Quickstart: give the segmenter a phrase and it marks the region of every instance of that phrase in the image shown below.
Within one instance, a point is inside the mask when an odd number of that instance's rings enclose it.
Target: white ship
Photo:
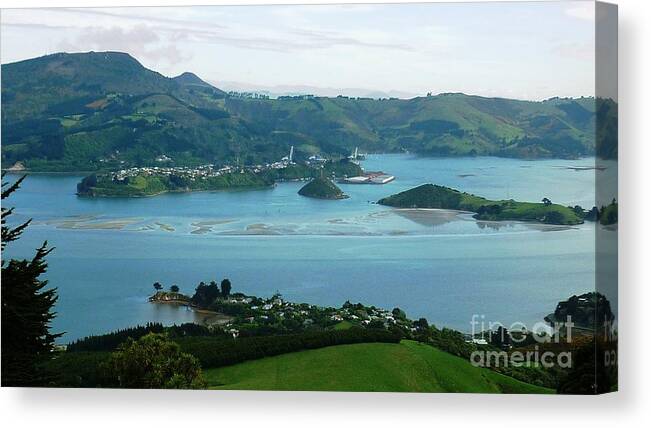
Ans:
[[[385,172],[377,171],[379,172],[367,172],[360,176],[348,177],[341,180],[341,182],[351,184],[385,184],[395,180],[395,176],[383,173]]]

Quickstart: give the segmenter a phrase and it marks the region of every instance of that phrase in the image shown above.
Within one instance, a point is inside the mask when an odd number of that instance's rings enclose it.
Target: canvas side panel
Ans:
[[[596,175],[595,186],[596,206],[599,210],[599,220],[595,226],[596,288],[597,296],[595,317],[597,330],[595,346],[595,367],[596,393],[603,393],[617,391],[617,346],[618,280],[618,114],[618,10],[616,5],[597,2],[595,17],[596,32],[595,39],[595,56],[596,74],[595,78],[596,118]]]

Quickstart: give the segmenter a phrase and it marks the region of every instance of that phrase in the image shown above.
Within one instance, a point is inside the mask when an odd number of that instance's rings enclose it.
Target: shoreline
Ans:
[[[544,161],[578,161],[588,159],[592,159],[604,161],[617,161],[619,158],[606,158],[593,154],[581,155],[574,157],[526,157],[502,156],[498,154],[486,154],[473,156],[465,154],[461,154],[456,156],[439,156],[428,153],[424,153],[396,150],[398,151],[378,152],[367,152],[367,159],[363,159],[368,161],[368,156],[397,155],[409,155],[420,158],[431,159],[475,159],[490,158],[519,160],[527,162]],[[9,168],[0,168],[1,171],[11,174],[28,174],[77,175],[106,172],[110,170],[84,170],[62,171],[45,171],[25,169],[23,170],[12,170],[10,166]],[[574,167],[561,165],[557,168],[564,168],[574,169]],[[300,181],[300,179],[285,179],[284,181]],[[599,169],[594,167],[577,167],[582,169],[586,168]]]
[[[537,220],[517,219],[484,220],[474,218],[475,212],[463,210],[459,210],[439,208],[392,208],[400,215],[405,214],[404,217],[409,218],[414,221],[409,214],[415,214],[429,212],[436,212],[440,218],[450,218],[462,215],[472,215],[472,221],[483,224],[490,224],[505,225],[510,223],[514,223],[546,229],[552,230],[556,229],[561,230],[573,229],[588,222],[584,220],[583,222],[575,224],[554,224],[541,222]],[[468,220],[466,219],[460,218],[459,220]]]
[[[153,295],[149,299],[149,303],[156,304],[172,305],[179,307],[183,306],[190,310],[198,315],[200,319],[198,321],[205,326],[221,325],[228,324],[233,318],[223,313],[199,307],[194,305],[188,300],[177,299],[171,300],[152,299]]]
[[[76,197],[87,198],[121,198],[125,199],[138,198],[146,198],[158,196],[165,194],[183,194],[207,192],[221,192],[234,191],[232,192],[243,191],[268,190],[276,186],[276,183],[268,186],[253,186],[249,187],[245,186],[238,186],[214,189],[180,190],[166,190],[151,194],[137,195],[138,194],[130,195],[92,195],[81,193],[75,193]]]
[[[26,169],[24,170],[14,170],[7,168],[2,170],[2,172],[6,172],[7,174],[24,175],[31,175],[29,174],[38,175],[65,175],[74,176],[87,175],[100,172],[96,170],[82,171],[35,171]]]

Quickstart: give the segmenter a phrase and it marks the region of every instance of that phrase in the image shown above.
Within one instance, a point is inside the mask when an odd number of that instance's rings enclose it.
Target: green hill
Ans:
[[[172,164],[188,166],[200,163],[231,163],[235,161],[250,165],[280,159],[294,145],[296,159],[315,154],[336,157],[348,155],[357,147],[366,152],[411,152],[435,156],[488,155],[535,158],[549,157],[572,158],[595,153],[594,131],[597,113],[605,118],[599,130],[599,155],[616,158],[617,105],[611,101],[596,104],[594,98],[558,99],[535,102],[473,96],[458,93],[414,98],[409,100],[303,96],[274,99],[252,99],[229,96],[188,71],[171,79],[144,67],[130,55],[118,52],[89,52],[85,53],[60,53],[2,65],[2,161],[6,166],[21,161],[29,170],[58,171],[112,169],[117,167],[153,165],[157,157],[164,154],[172,159]]]
[[[500,221],[504,220],[535,221],[549,224],[572,225],[583,223],[583,210],[577,210],[547,201],[547,203],[520,202],[512,200],[505,200],[495,201],[446,187],[432,184],[425,184],[379,200],[378,204],[400,208],[446,209],[468,211],[476,213],[474,217],[479,220]]]
[[[214,87],[201,79],[193,73],[189,72],[185,72],[173,78],[173,80],[178,83],[184,86],[192,86],[207,87],[214,88]]]
[[[528,384],[486,369],[474,367],[466,360],[449,354],[430,346],[411,341],[403,341],[399,344],[375,343],[334,346],[315,350],[304,351],[251,361],[221,368],[204,370],[204,374],[211,388],[220,389],[264,390],[377,391],[394,392],[462,392],[485,393],[553,393],[552,390]]]
[[[348,197],[343,191],[330,180],[326,178],[316,178],[301,188],[298,192],[299,195],[319,199],[344,199]]]

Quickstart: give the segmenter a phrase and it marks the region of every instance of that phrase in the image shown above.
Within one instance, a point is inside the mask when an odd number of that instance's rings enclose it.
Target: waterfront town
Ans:
[[[248,173],[257,174],[272,170],[282,170],[290,166],[300,165],[310,168],[322,168],[329,160],[319,155],[312,155],[302,162],[296,162],[294,158],[294,146],[291,146],[288,155],[283,157],[278,161],[263,164],[239,166],[235,165],[223,165],[207,164],[196,166],[167,166],[173,159],[164,154],[157,157],[156,161],[162,166],[150,166],[125,168],[114,171],[109,174],[112,181],[122,182],[129,178],[139,176],[175,176],[193,180],[203,180],[228,174],[239,173]],[[395,179],[395,177],[379,171],[373,171],[364,173],[358,176],[342,176],[340,182],[352,184],[385,184]],[[359,165],[359,160],[364,159],[365,155],[359,154],[357,147],[352,155],[348,156],[348,161]]]

